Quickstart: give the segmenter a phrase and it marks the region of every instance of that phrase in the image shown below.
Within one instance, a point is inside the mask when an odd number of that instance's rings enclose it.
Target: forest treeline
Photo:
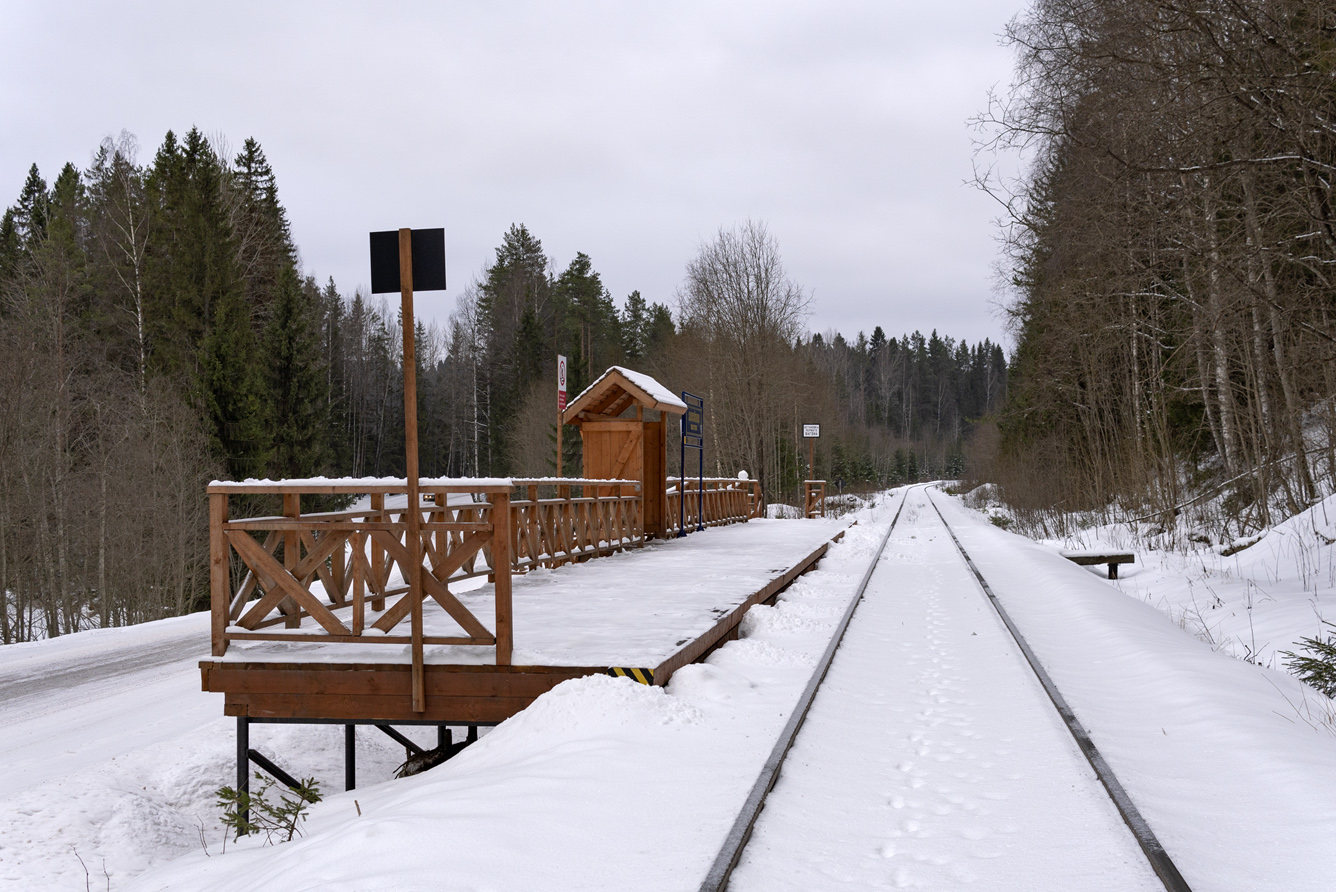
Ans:
[[[1169,0],[1138,0],[1108,4],[1070,0],[1036,0],[1006,33],[1019,56],[1015,87],[980,122],[998,145],[1030,151],[1030,172],[1008,196],[1013,211],[1007,232],[1017,346],[1008,402],[996,436],[979,437],[978,474],[996,479],[1017,507],[1106,508],[1159,513],[1168,523],[1187,498],[1217,492],[1236,533],[1309,503],[1336,471],[1336,327],[1336,214],[1331,187],[1336,170],[1336,9],[1323,0],[1215,0],[1187,5]]]
[[[86,170],[67,163],[48,184],[35,165],[0,225],[0,641],[7,643],[94,626],[121,625],[199,609],[207,603],[207,482],[213,478],[403,475],[402,333],[396,301],[373,299],[303,273],[275,176],[258,142],[249,139],[234,153],[192,128],[183,138],[171,133],[143,164],[133,136],[104,140]],[[555,355],[568,355],[572,397],[612,364],[628,365],[707,399],[707,474],[747,472],[764,482],[767,500],[796,500],[807,472],[802,423],[822,423],[815,473],[855,488],[959,471],[969,426],[1001,403],[1006,391],[1006,363],[1001,347],[932,335],[809,335],[806,292],[786,277],[775,240],[760,223],[720,232],[689,265],[679,293],[655,303],[632,291],[618,306],[585,253],[560,268],[523,224],[504,232],[492,263],[461,292],[449,320],[415,326],[421,463],[424,475],[552,475],[556,466]],[[580,473],[579,434],[566,430],[564,471]],[[676,436],[671,438],[670,467],[677,470]]]

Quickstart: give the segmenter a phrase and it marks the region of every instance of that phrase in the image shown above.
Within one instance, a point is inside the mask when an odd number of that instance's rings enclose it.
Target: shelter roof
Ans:
[[[632,405],[677,415],[684,414],[687,407],[682,400],[652,377],[626,368],[613,366],[576,397],[566,408],[563,417],[564,423],[575,423],[582,414],[615,418]]]

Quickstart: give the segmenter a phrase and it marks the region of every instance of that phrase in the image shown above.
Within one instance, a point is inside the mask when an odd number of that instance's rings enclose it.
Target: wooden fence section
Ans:
[[[511,641],[509,590],[511,574],[537,566],[555,566],[644,544],[641,501],[636,481],[535,480],[448,483],[424,481],[421,488],[423,592],[410,597],[407,490],[404,482],[287,481],[213,484],[209,487],[210,513],[212,653],[222,657],[233,640],[406,644],[413,640],[398,627],[427,596],[440,605],[459,627],[457,635],[423,637],[422,644],[465,644],[497,646],[497,665],[508,665]],[[496,583],[497,602],[491,628],[450,594],[449,583],[484,574]],[[281,496],[283,515],[231,519],[229,498],[244,495]],[[302,495],[365,496],[366,505],[348,510],[302,514]],[[556,489],[556,497],[539,499],[540,486]],[[529,498],[511,499],[515,486]]]
[[[708,527],[746,521],[760,516],[763,508],[759,481],[733,478],[704,478],[703,492],[698,480],[687,479],[685,483],[685,528],[689,533],[701,525]],[[678,531],[682,515],[683,492],[673,489],[668,493],[668,532],[675,535]],[[681,482],[670,480],[670,486]],[[703,500],[703,515],[700,507]]]
[[[511,548],[512,572],[522,572],[533,567],[553,567],[644,545],[643,501],[638,480],[591,480],[575,478],[514,479],[514,485],[523,497],[512,499]],[[556,493],[546,498],[540,498],[545,490]]]

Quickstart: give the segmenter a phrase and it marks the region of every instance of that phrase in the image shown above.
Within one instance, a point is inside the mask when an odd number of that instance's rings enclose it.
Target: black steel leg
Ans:
[[[478,738],[478,725],[468,725],[467,740],[469,742],[475,742]]]
[[[438,725],[437,746],[438,749],[448,746],[452,744],[452,734],[449,728],[444,725]]]
[[[239,794],[249,794],[249,718],[240,715],[237,719],[237,790]],[[243,825],[249,820],[249,808],[239,810],[239,819]]]
[[[345,790],[354,790],[356,783],[356,737],[354,724],[345,724]]]

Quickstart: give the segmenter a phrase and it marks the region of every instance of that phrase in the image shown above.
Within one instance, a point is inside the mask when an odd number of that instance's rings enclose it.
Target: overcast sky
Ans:
[[[778,241],[790,276],[812,294],[811,330],[938,331],[973,341],[1003,334],[993,304],[993,201],[963,184],[972,174],[970,117],[985,108],[988,89],[1008,85],[1011,57],[997,37],[1021,0],[831,3],[627,3],[319,4],[69,3],[0,0],[0,205],[12,204],[33,161],[49,181],[67,159],[84,168],[101,139],[128,130],[140,140],[140,162],[148,162],[168,129],[224,137],[234,154],[246,137],[257,138],[274,168],[306,273],[334,279],[344,293],[369,285],[367,232],[376,229],[446,227],[451,291],[418,296],[419,315],[445,320],[463,286],[484,268],[511,222],[527,224],[560,270],[580,251],[587,253],[619,306],[631,290],[671,306],[685,266],[703,240],[748,218],[765,222]]]

